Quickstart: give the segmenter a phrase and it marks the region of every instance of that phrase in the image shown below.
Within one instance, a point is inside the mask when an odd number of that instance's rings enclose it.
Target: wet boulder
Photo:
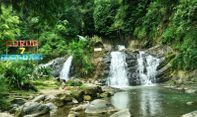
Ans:
[[[76,107],[71,108],[71,111],[75,111],[76,112],[81,111],[85,111],[85,110],[88,105],[89,104],[82,104]]]
[[[46,103],[48,104],[44,104],[49,107],[50,111],[50,115],[54,115],[57,111],[57,109],[58,107],[52,103]]]
[[[34,98],[32,101],[33,102],[39,102],[44,100],[46,96],[47,95],[39,95],[35,97]]]
[[[87,106],[85,110],[85,113],[90,114],[94,114],[107,113],[112,112],[116,110],[113,105],[108,102],[104,100],[98,99],[97,99],[93,101],[89,104]]]
[[[110,54],[107,54],[103,59],[103,64],[102,69],[103,73],[102,73],[101,77],[106,78],[109,74],[110,70],[111,58]]]
[[[46,102],[51,102],[55,104],[57,107],[61,107],[68,103],[72,102],[72,97],[69,95],[65,95],[61,97],[56,97],[49,101]]]
[[[84,94],[87,95],[88,95],[94,98],[95,97],[96,98],[97,97],[97,93],[102,93],[102,91],[101,87],[97,86],[93,86],[95,87],[89,87],[85,89],[84,90]]]
[[[38,116],[43,115],[49,112],[50,110],[49,106],[47,106],[47,105],[36,102],[28,102],[24,104],[19,111],[18,116],[21,117],[25,116],[24,117],[26,116],[27,117],[34,117]]]

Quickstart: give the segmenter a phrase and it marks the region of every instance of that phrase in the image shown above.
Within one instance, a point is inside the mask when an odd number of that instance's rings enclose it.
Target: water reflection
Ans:
[[[153,116],[157,115],[157,114],[162,112],[162,107],[160,102],[159,95],[157,91],[158,90],[151,90],[151,91],[147,89],[144,89],[140,91],[140,96],[139,94],[140,102],[140,110],[143,116],[150,115],[148,116]]]
[[[148,87],[144,87],[142,88],[131,90],[126,91],[128,92],[120,92],[115,94],[112,98],[112,103],[116,108],[120,109],[129,108],[132,114],[133,113],[137,113],[138,116],[146,117],[151,116],[156,116],[161,114],[162,112],[162,106],[160,97],[158,93],[157,89],[153,89]]]
[[[111,100],[113,105],[117,108],[120,109],[124,109],[129,107],[129,94],[126,92],[119,92],[117,93],[113,96]]]

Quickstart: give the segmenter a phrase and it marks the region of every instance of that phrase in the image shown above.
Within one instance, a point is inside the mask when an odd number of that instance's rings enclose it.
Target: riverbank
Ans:
[[[168,113],[168,115],[173,114],[173,117],[179,117],[178,115],[184,114],[196,109],[197,101],[195,97],[197,96],[195,93],[186,94],[182,91],[166,88],[165,85],[151,86],[132,86],[125,89],[120,89],[112,88],[105,86],[101,86],[97,85],[81,80],[81,82],[85,82],[80,86],[67,86],[61,85],[58,81],[51,80],[43,82],[40,86],[37,93],[27,92],[21,97],[19,92],[14,92],[19,95],[14,95],[10,101],[12,106],[6,111],[10,113],[14,116],[23,117],[35,116],[33,117],[61,117],[65,116],[70,117],[80,116],[81,117],[85,117],[90,114],[100,117],[100,113],[104,113],[102,117],[108,117],[112,115],[120,110],[124,114],[131,115],[138,116],[138,114],[146,114],[140,116],[145,116],[147,113],[147,109],[152,112],[148,114],[159,115],[161,116],[163,112]],[[97,109],[94,113],[89,112],[92,108]],[[179,108],[175,107],[175,106],[179,105]],[[177,115],[176,114],[177,112],[181,112]],[[95,106],[95,102],[98,106]],[[139,106],[138,110],[136,107]],[[128,111],[124,109],[130,110]],[[160,111],[156,110],[160,109]],[[146,106],[144,105],[149,104]],[[187,107],[187,109],[184,108]]]
[[[4,95],[8,98],[6,100],[11,104],[7,107],[6,107],[4,111],[8,112],[16,116],[21,117],[26,115],[30,116],[39,116],[44,115],[50,113],[53,115],[53,113],[57,112],[57,110],[65,108],[70,108],[72,107],[80,104],[89,102],[95,99],[106,98],[112,96],[118,89],[102,86],[98,86],[93,84],[87,83],[85,83],[80,86],[69,86],[61,85],[61,87],[59,82],[52,79],[51,80],[40,82],[36,82],[38,90],[38,92],[26,91],[25,92],[21,91],[10,92],[6,95]],[[68,112],[65,112],[65,115],[68,115]],[[74,82],[76,81],[71,81]]]

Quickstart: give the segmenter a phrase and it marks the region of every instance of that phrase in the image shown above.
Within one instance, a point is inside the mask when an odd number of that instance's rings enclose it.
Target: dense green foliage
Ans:
[[[6,92],[8,87],[4,77],[2,76],[4,75],[0,75],[0,87],[1,85],[0,89],[1,93],[0,91],[0,98],[1,96],[0,101],[0,109],[2,110],[1,106],[2,107],[5,107],[3,109],[6,107],[7,103],[8,102],[3,101],[7,98],[5,96],[5,92]]]
[[[2,4],[1,9],[2,13],[0,17],[0,26],[1,24],[0,30],[0,34],[1,40],[6,39],[14,39],[18,36],[20,35],[20,30],[18,24],[19,26],[19,17],[13,14],[15,13],[12,13],[12,7],[8,6],[10,7],[7,7],[3,5]]]
[[[74,41],[69,44],[67,50],[69,54],[73,56],[73,64],[75,68],[76,73],[82,75],[80,76],[84,76],[90,74],[92,70],[92,65],[90,61],[91,61],[92,50],[93,50],[91,46],[91,44],[89,40],[85,41],[77,41],[79,42]]]
[[[11,89],[19,89],[28,90],[30,89],[35,90],[35,89],[31,84],[31,79],[32,81],[34,77],[32,73],[33,73],[34,68],[34,64],[30,62],[7,62],[5,63],[1,63],[0,70],[1,78],[2,82],[6,82],[8,85],[10,90]]]
[[[0,6],[1,8],[1,12],[2,12],[0,16],[0,26],[1,24],[0,29],[0,50],[1,54],[2,52],[6,52],[4,51],[6,50],[4,45],[3,40],[8,40],[15,39],[20,36],[20,31],[19,26],[20,20],[19,22],[19,17],[17,16],[13,13],[12,12],[12,7],[8,6],[10,7],[7,7],[3,5]]]
[[[68,80],[65,85],[68,86],[82,86],[83,85],[82,82],[72,81],[74,80]]]

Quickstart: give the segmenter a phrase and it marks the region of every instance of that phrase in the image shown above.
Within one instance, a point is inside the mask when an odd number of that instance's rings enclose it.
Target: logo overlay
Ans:
[[[43,55],[41,54],[37,54],[37,52],[34,52],[35,48],[38,49],[38,41],[36,40],[6,40],[5,43],[6,48],[7,48],[6,50],[11,48],[11,50],[12,54],[8,54],[9,53],[4,54],[0,54],[0,60],[2,61],[6,61],[13,60],[11,61],[18,60],[41,60],[43,59]],[[17,53],[18,54],[14,54],[12,53],[16,53],[16,52],[13,51],[16,51],[17,50]],[[27,50],[30,50],[30,52],[27,52]],[[18,49],[16,49],[17,47]]]

